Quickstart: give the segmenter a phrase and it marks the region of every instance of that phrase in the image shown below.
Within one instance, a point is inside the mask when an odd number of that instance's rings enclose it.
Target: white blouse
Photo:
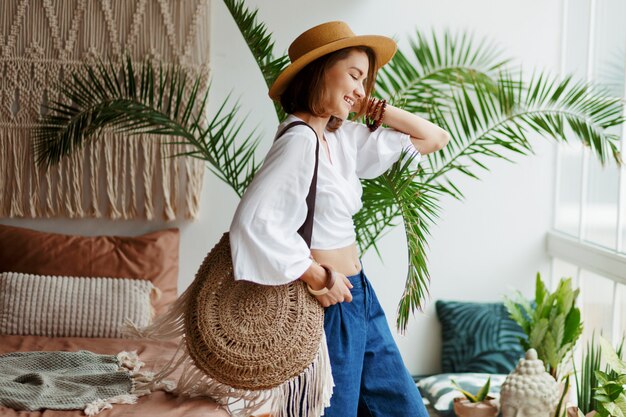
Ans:
[[[246,190],[236,210],[229,232],[235,279],[241,279],[267,285],[277,285],[286,284],[300,277],[311,266],[310,251],[305,242],[297,232],[305,220],[307,213],[306,199],[312,179],[315,160],[316,136],[312,129],[302,124],[289,129],[284,135],[273,143],[261,167]],[[382,174],[396,162],[404,149],[414,156],[413,163],[417,164],[421,157],[411,142],[409,135],[387,128],[380,128],[372,132],[363,124],[346,120],[334,133],[327,130],[323,132],[329,147],[330,159],[320,142],[317,190],[311,244],[311,249],[332,249],[345,247],[356,241],[353,217],[362,206],[362,188],[359,178],[374,178]],[[277,134],[288,124],[301,119],[291,114],[279,126]]]

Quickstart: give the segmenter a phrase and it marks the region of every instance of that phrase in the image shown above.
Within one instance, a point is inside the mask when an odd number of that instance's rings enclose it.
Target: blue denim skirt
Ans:
[[[338,303],[325,309],[324,326],[335,385],[330,405],[324,412],[324,417],[397,417],[401,416],[414,417],[429,417],[419,392],[403,361],[392,335],[384,313],[369,281],[363,270],[358,274],[348,277],[353,286],[352,291],[353,302]]]

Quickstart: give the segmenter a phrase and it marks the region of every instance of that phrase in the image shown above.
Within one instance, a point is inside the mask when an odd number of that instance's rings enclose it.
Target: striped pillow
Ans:
[[[0,334],[45,336],[54,337],[94,337],[117,338],[126,336],[122,333],[124,320],[129,319],[141,327],[148,325],[152,317],[151,295],[155,288],[150,281],[145,280],[118,278],[99,278],[47,276],[9,272],[0,273]]]

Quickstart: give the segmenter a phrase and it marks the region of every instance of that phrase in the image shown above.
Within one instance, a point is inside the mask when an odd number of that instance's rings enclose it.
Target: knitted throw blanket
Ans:
[[[122,352],[117,355],[102,355],[83,350],[76,352],[18,352],[0,355],[0,405],[18,410],[27,410],[54,409],[58,410],[83,409],[88,416],[94,415],[105,409],[111,408],[113,403],[131,404],[136,402],[138,396],[148,394],[151,378],[151,374],[139,374],[139,369],[143,364],[134,352]]]

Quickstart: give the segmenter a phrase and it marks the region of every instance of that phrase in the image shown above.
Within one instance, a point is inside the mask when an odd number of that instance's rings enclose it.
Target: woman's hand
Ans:
[[[334,283],[330,289],[324,295],[314,295],[323,307],[327,307],[342,302],[352,302],[352,296],[350,290],[353,286],[345,275],[336,271],[332,271]],[[309,291],[312,289],[316,291],[322,290],[327,283],[327,279],[326,270],[320,265],[314,262],[311,265],[299,279],[305,282],[309,287]]]
[[[323,295],[315,296],[320,304],[324,307],[328,307],[341,302],[352,302],[352,296],[350,290],[353,286],[345,275],[335,271],[332,272],[335,274],[335,283],[329,291],[329,292]]]

